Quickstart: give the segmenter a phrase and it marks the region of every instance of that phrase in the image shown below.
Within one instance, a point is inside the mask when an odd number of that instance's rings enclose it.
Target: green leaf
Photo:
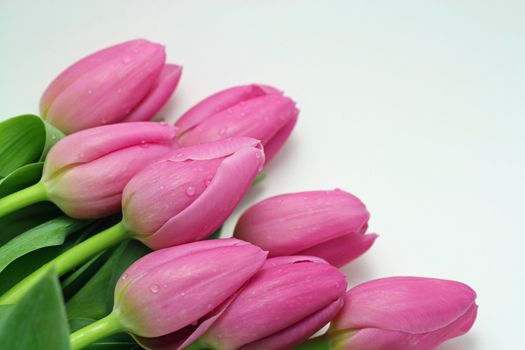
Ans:
[[[88,282],[107,260],[111,254],[113,250],[109,249],[105,251],[100,253],[78,268],[64,278],[61,283],[64,297],[66,301],[68,300],[75,294]]]
[[[0,342],[2,349],[17,350],[70,350],[69,331],[64,306],[60,292],[60,288],[56,276],[51,273],[47,273],[27,294],[20,302],[12,307],[7,316],[2,322],[2,327],[0,327]]]
[[[100,340],[99,340],[84,349],[91,350],[122,350],[141,349],[131,336],[125,333],[118,333]],[[70,319],[70,323],[71,333],[90,324],[96,321],[93,319]]]
[[[4,293],[23,278],[31,273],[35,270],[78,243],[77,239],[79,235],[75,234],[68,234],[64,243],[60,245],[46,247],[32,251],[20,257],[8,265],[4,270],[0,272],[0,294]],[[98,223],[97,221],[96,223],[86,229],[82,230],[82,232],[87,231]],[[0,235],[0,239],[3,238],[1,233]]]
[[[4,177],[23,165],[40,161],[44,159],[50,147],[61,138],[63,134],[40,118],[34,115],[22,115],[4,121],[0,123],[0,177]]]
[[[0,246],[4,244],[23,232],[59,216],[62,215],[61,211],[52,204],[48,202],[42,202],[22,209],[6,216],[0,218]]]
[[[9,264],[18,258],[32,251],[46,247],[60,245],[64,242],[66,237],[70,234],[88,225],[91,221],[80,221],[63,216],[46,222],[19,235],[0,247],[0,272],[4,270]]]
[[[82,318],[95,319],[99,319],[110,313],[113,307],[113,301],[114,289],[119,277],[133,262],[152,251],[137,241],[125,241],[116,248],[112,255],[101,268],[84,286],[81,290],[77,293],[67,302],[66,307],[69,319]]]
[[[33,163],[21,166],[0,180],[0,197],[3,197],[27,187],[36,183],[40,180],[42,173],[43,166],[43,162],[39,162],[37,163]]]
[[[0,329],[4,328],[3,327],[4,322],[7,320],[12,310],[14,309],[15,305],[0,305]]]

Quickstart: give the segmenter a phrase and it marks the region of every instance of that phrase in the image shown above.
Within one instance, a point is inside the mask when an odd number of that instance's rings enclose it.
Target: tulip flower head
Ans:
[[[283,145],[296,123],[299,111],[295,106],[295,102],[289,98],[282,95],[281,91],[269,86],[254,84],[250,85],[234,87],[217,93],[205,99],[188,111],[174,124],[179,127],[179,141],[182,146],[190,146],[224,139],[236,136],[245,136],[260,140],[264,146],[267,162],[271,159]]]
[[[169,98],[178,84],[182,71],[180,66],[165,63],[166,58],[164,46],[140,39],[130,41],[101,50],[78,61],[63,72],[48,86],[41,99],[40,110],[43,118],[67,134],[102,125],[130,121],[144,121],[152,119]]]
[[[334,349],[391,350],[429,350],[434,349],[447,340],[464,334],[471,328],[476,318],[477,306],[475,302],[476,294],[470,287],[459,282],[427,278],[407,277],[392,277],[366,282],[352,289],[346,294],[344,307],[332,323],[329,333]]]
[[[155,251],[138,260],[126,270],[119,280],[115,290],[115,311],[121,323],[125,329],[136,335],[148,337],[155,337],[169,334],[194,323],[225,301],[239,289],[251,277],[258,271],[265,261],[266,255],[260,248],[236,239],[222,239],[197,242]]]
[[[341,308],[346,286],[346,280],[344,275],[321,259],[313,257],[295,256],[269,259],[247,284],[224,305],[200,320],[198,324],[163,337],[153,338],[138,338],[139,342],[147,348],[156,350],[167,349],[183,349],[198,339],[199,343],[215,349],[228,350],[241,349],[245,350],[268,349],[276,349],[283,350],[290,349],[307,339],[331,320]]]
[[[247,138],[233,138],[212,143],[179,149],[164,159],[153,164],[142,171],[129,182],[124,191],[123,198],[123,220],[127,228],[135,237],[154,249],[200,240],[210,235],[226,220],[253,182],[264,163],[264,153],[259,141]]]
[[[165,123],[144,122],[110,125],[85,130],[66,137],[59,141],[50,151],[46,159],[41,182],[45,186],[48,199],[54,203],[69,216],[77,218],[96,218],[110,215],[119,211],[123,189],[129,180],[147,165],[174,150],[178,148],[175,138],[176,128]]]
[[[285,194],[269,198],[252,206],[243,213],[235,227],[234,236],[257,245],[264,249],[269,251],[270,256],[297,255],[309,255],[321,257],[335,266],[342,266],[358,257],[369,249],[377,237],[375,234],[365,234],[368,226],[369,214],[364,204],[356,197],[349,193],[337,189],[332,191],[316,191]]]

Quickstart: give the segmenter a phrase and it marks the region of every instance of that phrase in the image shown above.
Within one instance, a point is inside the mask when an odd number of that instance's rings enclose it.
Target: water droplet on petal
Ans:
[[[129,64],[131,62],[131,58],[127,57],[126,57],[121,61],[125,64]]]
[[[159,285],[155,284],[153,284],[152,286],[151,284],[150,291],[153,293],[158,293],[160,289]]]
[[[128,274],[126,273],[124,273],[121,277],[122,280],[126,280],[128,278]]]
[[[169,124],[167,122],[163,121],[159,122],[159,124],[163,126],[167,126]]]
[[[188,186],[186,190],[186,195],[192,197],[190,196],[194,196],[196,192],[195,188],[192,186]]]
[[[219,132],[219,135],[225,135],[226,131],[227,133],[227,128],[221,128]]]
[[[94,92],[90,89],[88,91],[87,89],[87,94],[90,95]]]

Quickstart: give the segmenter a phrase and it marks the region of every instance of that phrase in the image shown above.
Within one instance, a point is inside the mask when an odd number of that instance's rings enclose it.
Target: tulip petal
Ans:
[[[252,84],[250,85],[240,86],[227,89],[210,96],[199,103],[186,112],[175,124],[180,128],[179,132],[182,134],[193,128],[213,114],[229,108],[241,102],[249,100],[256,97],[272,94],[281,94],[281,92],[273,87],[259,84]]]
[[[182,72],[182,67],[177,65],[170,64],[166,64],[160,74],[155,84],[147,95],[132,112],[123,119],[124,122],[144,121],[152,119],[168,100],[178,85]]]
[[[388,330],[373,328],[366,328],[346,334],[342,333],[333,338],[335,349],[386,350],[431,350],[436,348],[447,340],[463,334],[467,331],[460,331],[470,327],[476,316],[477,307],[474,304],[465,314],[450,324],[440,329],[425,333],[407,333],[399,331]]]
[[[364,204],[356,197],[346,192],[339,190],[332,191],[315,191],[286,194],[269,198],[251,207],[243,213],[236,226],[234,232],[235,237],[251,242],[270,252],[270,256],[291,255],[304,251],[309,248],[353,232],[361,232],[368,222],[369,214]]]
[[[81,59],[69,67],[56,78],[52,82],[47,88],[41,99],[40,106],[40,111],[43,118],[45,118],[49,107],[59,94],[79,79],[106,62],[116,57],[123,57],[132,50],[140,49],[141,46],[152,44],[147,41],[142,39],[136,39],[112,46],[101,50]]]
[[[82,219],[104,217],[121,210],[121,204],[122,192],[132,177],[145,167],[156,160],[162,158],[174,148],[169,145],[143,143],[115,151],[88,163],[78,164],[60,172],[56,172],[49,182],[45,182],[49,199],[71,217]]]
[[[163,46],[142,41],[126,48],[125,52],[116,52],[113,57],[109,58],[78,78],[57,95],[47,111],[46,120],[68,134],[80,130],[121,121],[125,116],[129,114],[148,93],[154,85],[164,66],[165,58],[165,51]]]
[[[260,148],[252,147],[244,147],[223,160],[211,182],[201,195],[184,210],[169,220],[158,230],[153,234],[142,238],[143,242],[154,249],[200,240],[210,235],[221,225],[232,212],[253,182],[257,174],[261,169],[264,162],[264,154]]]
[[[409,333],[425,333],[440,329],[448,325],[451,321],[459,318],[475,304],[476,293],[468,286],[459,282],[427,278],[405,277],[390,277],[364,283],[350,290],[347,294],[344,308],[334,324],[334,329],[344,329],[379,328]]]
[[[255,147],[262,148],[260,141],[249,137],[234,137],[227,139],[200,145],[190,146],[181,148],[172,154],[168,159],[175,161],[196,160],[206,160],[228,156],[245,147]]]
[[[174,140],[176,128],[165,123],[145,122],[135,122],[137,123],[117,124],[100,127],[84,130],[66,137],[58,142],[50,151],[45,161],[43,180],[48,179],[64,169],[73,165],[88,163],[118,150],[137,145],[154,144],[171,145],[175,145]]]
[[[147,337],[158,337],[177,331],[197,321],[223,303],[245,283],[264,263],[266,253],[254,246],[248,245],[221,246],[215,249],[194,252],[188,255],[179,256],[147,271],[142,278],[136,278],[121,290],[116,289],[115,296],[115,309],[124,328],[137,335]],[[177,250],[178,246],[169,249]]]
[[[124,191],[122,205],[126,226],[138,235],[148,235],[155,232],[166,223],[169,219],[189,206],[204,192],[223,162],[223,157],[207,160],[195,160],[177,161],[163,160],[149,166],[129,181]]]
[[[237,104],[227,109],[215,113],[209,116],[199,124],[179,137],[179,142],[184,146],[189,146],[216,141],[230,137],[241,136],[247,136],[260,140],[264,145],[272,140],[275,135],[291,122],[291,128],[295,123],[296,118],[297,120],[298,111],[295,106],[295,102],[289,98],[278,94],[271,94],[254,98],[242,103]],[[286,137],[292,130],[290,129]],[[286,140],[283,139],[281,145]]]
[[[275,257],[267,260],[261,269],[261,270],[270,269],[283,265],[292,264],[302,262],[309,262],[323,264],[328,264],[326,261],[318,257],[313,256],[299,255],[294,255],[292,256],[287,256]]]
[[[374,234],[351,233],[320,244],[304,250],[298,253],[302,255],[311,255],[320,257],[327,261],[334,266],[341,267],[354,260],[366,252],[373,244],[378,235]]]
[[[265,143],[265,152],[267,160],[267,164],[281,148],[286,141],[289,137],[297,121],[299,113],[299,109],[295,109],[295,111],[291,113],[289,121],[275,134],[273,136],[269,141]]]
[[[339,298],[321,310],[309,316],[295,324],[275,334],[242,347],[241,350],[279,349],[280,350],[284,350],[293,349],[314,334],[329,322],[343,306],[343,298]]]
[[[144,256],[132,264],[123,274],[117,283],[116,290],[123,289],[133,281],[145,275],[154,269],[168,262],[184,256],[188,256],[194,253],[208,251],[214,249],[226,247],[244,246],[249,245],[249,243],[232,238],[225,239],[210,240],[195,242],[177,246],[177,249],[173,249],[167,248],[154,251]]]
[[[205,343],[227,350],[234,349],[279,332],[321,310],[334,301],[342,297],[346,288],[346,279],[337,269],[324,263],[320,264],[307,261],[303,261],[291,264],[280,265],[270,269],[262,269],[253,277],[248,285],[242,289],[238,296],[202,338]]]

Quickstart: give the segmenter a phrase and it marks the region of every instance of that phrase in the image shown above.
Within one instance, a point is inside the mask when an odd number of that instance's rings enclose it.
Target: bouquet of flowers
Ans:
[[[299,111],[294,100],[275,87],[256,83],[228,88],[211,95],[183,114],[173,125],[163,121],[151,121],[176,89],[182,73],[181,66],[166,63],[164,46],[144,40],[134,40],[101,50],[76,62],[59,75],[44,92],[40,105],[40,116],[22,115],[0,122],[0,342],[4,349],[211,349],[230,350],[341,349],[364,350],[433,350],[446,340],[466,333],[476,320],[476,293],[462,282],[420,277],[390,277],[369,281],[348,290],[346,276],[338,269],[354,260],[371,248],[378,235],[368,232],[369,211],[359,198],[341,189],[308,191],[274,196],[251,206],[240,217],[232,235],[220,228],[249,190],[264,178],[263,169],[282,148],[298,120]]]

